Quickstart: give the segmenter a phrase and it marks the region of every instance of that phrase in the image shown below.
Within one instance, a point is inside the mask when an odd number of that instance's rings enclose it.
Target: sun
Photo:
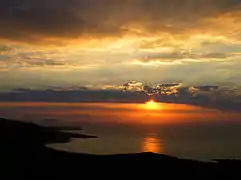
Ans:
[[[145,103],[148,105],[154,105],[155,103],[155,101],[154,100],[150,100]]]
[[[153,100],[148,100],[145,104],[145,109],[151,110],[155,110],[160,108],[158,103]]]

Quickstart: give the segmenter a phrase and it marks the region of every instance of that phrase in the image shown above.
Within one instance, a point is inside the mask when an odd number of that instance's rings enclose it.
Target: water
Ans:
[[[241,119],[240,113],[225,112],[221,112],[214,109],[207,109],[200,107],[186,105],[170,104],[156,104],[152,105],[142,104],[126,104],[104,103],[31,103],[0,103],[0,114],[4,117],[28,121],[43,125],[65,125],[80,126],[85,130],[76,132],[96,135],[100,138],[94,139],[77,139],[65,144],[53,144],[47,145],[52,148],[74,152],[97,154],[118,154],[142,152],[152,152],[165,154],[173,156],[204,160],[210,160],[216,158],[241,158]]]
[[[75,140],[64,145],[60,144],[51,145],[51,147],[58,149],[75,152],[79,152],[99,154],[117,154],[141,152],[152,152],[165,154],[180,157],[204,160],[210,160],[216,158],[241,158],[241,145],[240,141],[241,133],[241,126],[200,126],[165,126],[161,127],[157,126],[153,128],[151,127],[144,127],[116,125],[111,127],[103,125],[87,126],[86,124],[87,133],[97,134],[99,137],[98,139],[84,140]]]

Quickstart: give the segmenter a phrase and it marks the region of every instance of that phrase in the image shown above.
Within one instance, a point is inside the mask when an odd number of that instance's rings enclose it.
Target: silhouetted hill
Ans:
[[[219,179],[220,177],[229,179],[241,177],[239,172],[241,169],[241,161],[235,160],[217,160],[214,162],[202,162],[177,158],[159,154],[149,153],[110,155],[103,156],[99,155],[82,154],[59,151],[44,147],[49,143],[64,143],[68,142],[73,138],[94,138],[97,136],[92,136],[68,133],[60,131],[59,128],[53,128],[43,127],[33,124],[4,119],[0,119],[0,138],[1,148],[0,152],[1,164],[1,179],[58,179],[62,178],[71,179],[81,179],[96,178],[107,179],[105,178],[118,179],[124,179],[144,177],[150,179],[154,178],[163,179],[170,179],[174,177],[189,179]]]

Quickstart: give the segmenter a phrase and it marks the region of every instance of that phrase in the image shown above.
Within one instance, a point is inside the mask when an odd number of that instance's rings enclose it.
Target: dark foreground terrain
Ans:
[[[1,164],[0,179],[88,179],[125,179],[135,179],[139,178],[152,179],[171,179],[174,177],[188,179],[218,179],[222,178],[229,179],[241,179],[241,161],[235,160],[216,160],[212,162],[202,162],[182,159],[151,153],[131,154],[102,156],[64,152],[55,150],[45,147],[46,144],[53,143],[65,143],[71,141],[72,138],[97,138],[94,136],[83,135],[64,132],[61,128],[47,127],[43,127],[33,124],[10,120],[0,119],[0,138],[1,148],[0,152]],[[74,128],[69,127],[71,131]],[[68,131],[68,128],[63,129]]]

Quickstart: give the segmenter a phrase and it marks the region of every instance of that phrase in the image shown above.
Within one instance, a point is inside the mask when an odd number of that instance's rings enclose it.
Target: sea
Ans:
[[[160,103],[114,103],[110,102],[106,103],[69,103],[29,102],[0,102],[0,116],[5,118],[34,123],[43,126],[47,126],[76,127],[76,130],[68,130],[71,132],[98,136],[98,138],[92,139],[72,139],[69,143],[50,144],[46,145],[51,148],[71,152],[106,155],[107,154],[121,154],[147,152],[158,153],[183,158],[202,160],[225,159],[241,159],[241,113],[237,112],[229,112],[197,106],[182,104]],[[79,130],[81,126],[82,130]]]

